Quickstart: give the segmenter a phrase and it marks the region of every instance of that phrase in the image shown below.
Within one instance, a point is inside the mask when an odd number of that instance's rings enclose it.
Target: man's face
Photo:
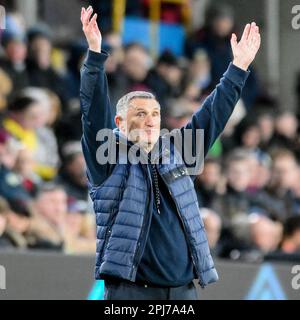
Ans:
[[[236,161],[232,161],[229,165],[227,172],[227,177],[229,185],[237,191],[245,191],[249,185],[251,178],[251,174],[250,170],[249,161],[245,159],[246,160]]]
[[[273,164],[272,173],[272,177],[280,186],[281,187],[285,189],[289,189],[293,188],[297,181],[299,168],[296,163],[294,159],[288,156],[282,156],[274,160]]]
[[[218,164],[214,163],[208,163],[204,165],[204,168],[202,174],[200,175],[200,179],[208,189],[210,189],[215,188],[217,184],[220,180],[221,174],[220,166]]]
[[[86,166],[83,154],[79,153],[68,163],[67,167],[67,171],[70,177],[75,184],[80,186],[82,187],[86,187],[87,185],[86,172]]]
[[[35,204],[35,207],[38,213],[47,219],[51,223],[56,226],[60,226],[63,224],[67,211],[67,197],[66,193],[62,190],[56,190],[45,192],[38,198]]]
[[[145,51],[140,48],[131,48],[125,55],[124,61],[123,63],[123,67],[126,73],[132,80],[137,81],[139,82],[144,80],[147,74],[149,66],[148,65],[149,57]]]
[[[130,101],[130,107],[128,108],[127,115],[126,119],[122,119],[117,116],[116,119],[117,126],[120,128],[121,132],[127,136],[129,140],[139,144],[146,147],[152,147],[157,141],[159,137],[161,120],[160,107],[157,101],[153,99],[137,98]]]
[[[15,40],[9,43],[6,48],[6,53],[9,60],[13,63],[23,63],[26,58],[27,54],[27,48],[26,46],[23,42]]]

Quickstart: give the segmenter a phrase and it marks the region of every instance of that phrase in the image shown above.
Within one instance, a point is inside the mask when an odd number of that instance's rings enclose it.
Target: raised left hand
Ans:
[[[261,38],[259,28],[254,21],[250,24],[247,24],[244,29],[243,34],[240,41],[237,43],[237,36],[233,32],[231,39],[231,44],[233,55],[233,64],[242,69],[246,71],[254,59],[260,47],[261,42]]]

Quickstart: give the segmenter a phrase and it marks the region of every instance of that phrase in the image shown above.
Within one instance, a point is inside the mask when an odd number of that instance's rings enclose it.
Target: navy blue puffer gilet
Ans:
[[[121,158],[127,156],[120,151],[117,163],[113,168],[109,177],[99,186],[90,186],[90,194],[93,201],[97,226],[97,241],[95,279],[104,279],[107,275],[124,279],[135,282],[137,268],[142,256],[150,226],[153,204],[153,194],[150,169],[150,164],[122,164]],[[169,157],[172,151],[175,161],[166,165],[164,161],[157,164],[157,171],[165,182],[176,205],[179,217],[182,221],[194,265],[198,276],[199,284],[203,287],[219,279],[211,256],[203,223],[201,216],[193,183],[178,151],[174,148],[162,148],[159,157]],[[118,139],[118,143],[122,142],[122,136],[117,128],[114,132]]]

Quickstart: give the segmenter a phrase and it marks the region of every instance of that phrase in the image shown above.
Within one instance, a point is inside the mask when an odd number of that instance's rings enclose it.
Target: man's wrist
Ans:
[[[102,43],[100,40],[100,43],[89,43],[89,50],[97,53],[101,53],[101,49]]]
[[[236,59],[234,59],[232,63],[237,67],[245,71],[247,71],[249,66],[249,64],[244,63]]]
[[[90,45],[89,49],[90,51],[98,53],[101,53],[101,47],[91,47]]]

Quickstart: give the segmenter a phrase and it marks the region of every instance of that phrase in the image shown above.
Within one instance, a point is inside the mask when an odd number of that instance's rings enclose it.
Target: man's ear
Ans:
[[[116,125],[119,129],[120,123],[120,116],[118,115],[116,115],[114,119]]]
[[[125,125],[125,121],[123,121],[123,119],[120,115],[116,115],[115,118],[115,123],[117,127],[118,127],[121,132],[125,133],[126,129],[124,123]]]

